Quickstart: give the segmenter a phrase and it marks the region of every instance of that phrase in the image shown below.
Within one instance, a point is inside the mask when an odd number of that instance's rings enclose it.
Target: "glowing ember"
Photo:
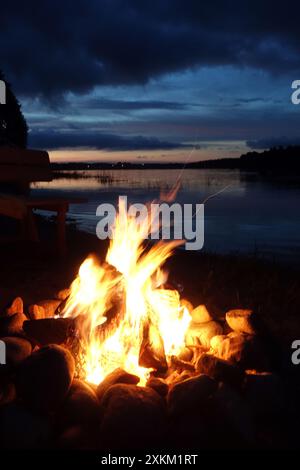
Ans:
[[[83,341],[84,369],[86,381],[99,384],[107,374],[119,367],[140,377],[140,386],[145,384],[151,369],[139,366],[140,351],[145,326],[150,324],[154,326],[151,331],[158,331],[157,338],[152,334],[151,340],[154,350],[162,340],[166,357],[179,354],[184,346],[185,334],[191,320],[188,310],[181,305],[178,291],[163,288],[167,275],[161,270],[161,266],[180,242],[174,241],[167,243],[159,242],[147,252],[143,246],[143,240],[149,232],[150,222],[147,218],[138,224],[136,218],[128,216],[124,206],[120,204],[113,230],[113,236],[108,250],[105,264],[100,265],[92,258],[86,259],[81,266],[77,277],[72,284],[71,293],[63,313],[65,317],[77,317],[77,321]],[[108,320],[108,313],[116,297],[121,298],[119,310],[113,319]]]

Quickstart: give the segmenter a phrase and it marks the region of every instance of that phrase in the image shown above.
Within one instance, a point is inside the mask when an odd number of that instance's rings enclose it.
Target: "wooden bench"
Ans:
[[[67,198],[46,198],[44,199],[30,199],[26,200],[27,214],[27,224],[28,228],[27,231],[32,241],[39,241],[38,233],[33,214],[32,210],[43,210],[53,212],[55,212],[57,216],[57,245],[60,255],[63,256],[66,254],[66,215],[69,209],[70,204],[76,204],[83,203],[85,199]]]
[[[57,221],[57,247],[62,257],[66,252],[66,213],[68,212],[70,204],[76,204],[84,202],[84,199],[61,198],[39,198],[37,199],[28,197],[29,190],[31,182],[44,181],[52,181],[52,176],[48,152],[43,151],[33,150],[26,150],[11,148],[0,148],[0,215],[7,216],[21,221],[22,231],[22,237],[36,242],[40,241],[33,210],[44,210],[56,213]],[[19,193],[18,195],[5,193],[1,194],[1,186],[3,184]]]

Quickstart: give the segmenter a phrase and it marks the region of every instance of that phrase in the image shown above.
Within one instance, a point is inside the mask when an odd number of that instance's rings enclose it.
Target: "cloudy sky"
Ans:
[[[21,103],[30,128],[29,144],[33,147],[49,149],[52,160],[96,160],[181,161],[236,156],[251,148],[262,149],[279,143],[299,143],[300,107],[291,104],[291,82],[300,78],[300,58],[299,7],[295,2],[276,3],[266,0],[221,1],[207,2],[196,0],[81,0],[21,1],[11,0],[1,7],[0,24],[0,67],[13,87]]]

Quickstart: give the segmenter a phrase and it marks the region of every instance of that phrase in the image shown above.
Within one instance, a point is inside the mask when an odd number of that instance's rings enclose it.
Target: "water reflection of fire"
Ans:
[[[145,384],[157,357],[157,364],[167,363],[173,355],[178,355],[185,345],[185,334],[191,320],[188,310],[181,302],[178,291],[164,288],[167,277],[160,267],[170,255],[179,242],[173,241],[166,243],[159,242],[148,250],[142,244],[147,235],[152,221],[146,220],[138,225],[135,218],[127,215],[125,208],[121,203],[113,230],[114,234],[107,253],[105,264],[99,265],[94,258],[88,258],[82,263],[77,277],[72,284],[71,293],[63,313],[65,317],[76,317],[84,345],[84,374],[87,381],[98,384],[104,379],[107,374],[119,367],[140,377],[140,385]],[[147,361],[147,348],[152,351],[151,361]],[[117,311],[112,317],[110,313],[117,304]]]

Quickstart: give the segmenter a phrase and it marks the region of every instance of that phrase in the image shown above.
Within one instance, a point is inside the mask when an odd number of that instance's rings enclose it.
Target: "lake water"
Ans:
[[[80,229],[94,233],[99,219],[96,215],[96,207],[103,202],[115,203],[120,195],[127,195],[129,203],[136,202],[147,202],[158,198],[161,190],[166,191],[172,188],[181,175],[181,187],[177,195],[176,202],[185,203],[201,203],[209,196],[225,188],[222,193],[208,200],[205,206],[205,238],[203,250],[208,252],[257,254],[282,260],[300,262],[300,215],[299,206],[300,186],[264,181],[253,173],[247,173],[236,170],[159,170],[108,170],[100,171],[78,172],[76,178],[67,173],[67,178],[56,179],[49,183],[32,184],[32,196],[57,196],[82,197],[86,199],[85,203],[71,205],[68,219],[75,221]]]

